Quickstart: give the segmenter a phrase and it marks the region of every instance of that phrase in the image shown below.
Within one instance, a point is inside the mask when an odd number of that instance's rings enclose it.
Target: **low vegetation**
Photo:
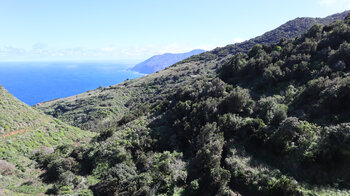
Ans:
[[[0,194],[11,195],[34,195],[45,192],[50,186],[42,182],[39,177],[43,173],[30,158],[34,154],[39,152],[43,154],[53,153],[55,147],[60,145],[73,144],[77,145],[85,140],[88,141],[94,134],[65,124],[58,120],[48,116],[28,106],[17,99],[7,92],[4,88],[0,86],[0,139]]]

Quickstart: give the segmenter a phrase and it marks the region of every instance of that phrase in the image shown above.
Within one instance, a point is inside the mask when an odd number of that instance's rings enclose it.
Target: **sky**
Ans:
[[[323,17],[350,9],[350,0],[262,0],[125,0],[0,0],[0,61],[95,60],[126,60],[145,59],[157,54],[186,52],[198,48],[208,50],[249,39],[262,34],[279,26],[284,23],[297,17]]]

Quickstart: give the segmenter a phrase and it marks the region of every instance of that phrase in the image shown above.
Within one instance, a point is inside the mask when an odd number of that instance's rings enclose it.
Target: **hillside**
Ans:
[[[52,106],[61,106],[60,112],[72,112],[71,122],[75,123],[73,112],[78,115],[92,110],[81,111],[74,108],[77,101],[86,105],[89,101],[91,110],[94,104],[113,104],[113,97],[118,95],[130,98],[125,104],[124,114],[114,114],[117,118],[106,115],[102,120],[108,119],[104,126],[92,127],[101,133],[88,143],[78,147],[70,146],[58,149],[51,155],[38,155],[36,159],[42,168],[46,169],[46,179],[55,185],[51,191],[55,194],[74,193],[80,183],[68,179],[87,177],[97,180],[88,188],[96,195],[346,195],[350,195],[350,174],[348,167],[350,160],[350,141],[349,116],[350,106],[347,102],[350,98],[350,16],[343,21],[337,21],[327,26],[315,25],[299,37],[271,44],[255,45],[246,53],[238,53],[224,62],[212,61],[201,63],[187,60],[158,73],[110,87],[103,88],[73,97],[48,103]],[[51,110],[52,114],[61,114]],[[113,96],[109,92],[116,92]]]
[[[141,73],[148,74],[150,74],[161,70],[176,63],[192,56],[195,55],[205,52],[205,51],[200,49],[196,49],[186,53],[176,53],[178,54],[167,53],[160,55],[156,55],[138,64],[131,68],[131,70]]]
[[[302,17],[289,21],[275,29],[265,33],[262,35],[246,41],[241,43],[234,44],[228,45],[224,47],[219,47],[211,51],[206,52],[189,58],[182,62],[204,62],[216,59],[221,61],[226,60],[231,57],[235,54],[239,52],[248,52],[251,48],[257,44],[267,44],[276,43],[283,39],[291,39],[296,37],[302,34],[315,24],[327,25],[337,20],[343,20],[350,12],[349,10],[344,12],[328,16],[324,18],[320,18]]]
[[[53,147],[60,145],[73,144],[79,142],[85,138],[87,139],[93,136],[93,134],[65,124],[30,107],[17,99],[0,86],[0,176],[0,195],[37,194],[43,192],[47,189],[47,185],[42,183],[38,176],[43,172],[36,168],[34,162],[29,159],[34,151],[48,153],[53,151]]]
[[[16,130],[35,126],[39,124],[41,120],[45,120],[49,117],[43,118],[45,116],[24,103],[21,102],[16,99],[10,94],[0,85],[0,134],[4,134],[12,130]]]
[[[328,24],[334,20],[343,19],[349,11],[329,16],[325,18],[298,18],[282,25],[276,29],[266,33],[263,35],[238,44],[230,45],[197,55],[191,57],[163,70],[158,73],[151,74],[138,79],[124,82],[120,84],[89,91],[85,93],[67,98],[50,101],[34,107],[41,110],[47,114],[51,115],[71,125],[86,129],[97,131],[104,127],[108,127],[111,122],[120,120],[128,111],[137,108],[143,107],[142,103],[146,103],[155,100],[175,87],[190,83],[198,77],[215,77],[217,66],[228,61],[233,55],[239,52],[246,52],[256,44],[269,43],[275,43],[284,38],[294,38],[303,33],[310,27],[317,22],[324,24]]]

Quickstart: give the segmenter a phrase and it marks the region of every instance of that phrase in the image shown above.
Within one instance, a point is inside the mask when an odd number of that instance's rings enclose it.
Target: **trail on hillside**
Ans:
[[[2,138],[4,138],[18,134],[23,132],[30,131],[27,129],[21,129],[19,130],[13,131],[2,136]]]

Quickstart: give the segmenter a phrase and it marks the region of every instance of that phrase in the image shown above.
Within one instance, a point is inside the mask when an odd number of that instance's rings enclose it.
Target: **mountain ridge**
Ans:
[[[330,15],[323,18],[318,17],[314,18],[310,17],[299,17],[295,19],[288,21],[280,26],[261,35],[243,42],[234,44],[230,44],[223,47],[219,47],[207,52],[197,55],[191,57],[183,61],[184,62],[198,61],[204,60],[208,61],[217,58],[221,58],[226,59],[232,57],[232,54],[239,52],[247,52],[252,47],[257,44],[266,44],[275,43],[283,39],[290,39],[300,35],[316,23],[324,25],[327,25],[336,20],[343,20],[350,12],[349,10],[343,12]]]

